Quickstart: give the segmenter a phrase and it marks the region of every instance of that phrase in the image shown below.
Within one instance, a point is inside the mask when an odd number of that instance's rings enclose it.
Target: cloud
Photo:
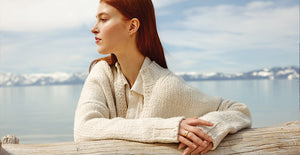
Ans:
[[[192,54],[194,56],[180,61],[189,61],[197,58],[203,61],[202,58],[211,59],[214,53],[215,61],[221,66],[233,64],[240,64],[244,62],[248,59],[255,63],[266,64],[267,62],[279,65],[283,62],[287,64],[297,64],[297,59],[288,60],[288,58],[297,56],[298,51],[299,35],[299,10],[298,6],[279,6],[274,2],[255,1],[242,5],[226,5],[204,6],[196,6],[184,11],[182,17],[175,21],[168,23],[169,28],[161,30],[161,37],[164,44],[178,48],[172,48],[171,54],[182,57],[185,55],[186,51],[193,50]],[[272,60],[261,59],[259,63],[259,57],[271,59],[286,54],[285,58],[282,58],[280,63]],[[189,70],[188,66],[184,65],[190,63],[182,62],[183,64],[174,67],[180,70]],[[248,55],[246,52],[252,52],[253,57],[242,57],[241,53]],[[208,53],[210,53],[208,58]]]
[[[257,9],[261,9],[274,5],[274,3],[269,1],[265,2],[261,1],[256,1],[248,3],[246,7],[249,9],[255,9],[253,10]]]
[[[90,27],[95,21],[95,16],[99,2],[99,0],[38,0],[0,0],[0,31],[15,31],[20,32],[31,31],[35,32],[40,31],[44,31],[60,29],[67,29],[79,27],[83,25],[87,25]],[[156,8],[161,8],[177,3],[184,1],[185,0],[154,0],[153,2]]]
[[[62,32],[58,33],[28,33],[11,37],[8,35],[4,35],[6,43],[1,44],[0,51],[0,68],[1,72],[25,73],[40,72],[42,73],[62,71],[65,72],[79,72],[88,70],[89,64],[92,60],[99,56],[97,53],[96,47],[93,42],[92,34],[86,33],[85,32],[79,33],[75,33],[79,36],[66,35],[71,32]],[[20,41],[15,41],[14,42],[15,38],[20,38]]]
[[[68,72],[87,71],[90,62],[99,56],[96,50],[96,46],[93,41],[93,36],[89,31],[92,24],[94,24],[97,7],[99,0],[86,1],[80,0],[28,0],[24,1],[20,0],[0,0],[0,68],[1,72],[27,73],[36,72],[50,72],[63,71]],[[184,0],[165,1],[165,0],[154,1],[155,8],[163,8]]]
[[[211,71],[218,72],[237,72],[236,68],[233,67],[235,66],[244,66],[239,64],[238,64],[234,61],[233,61],[231,57],[223,54],[220,54],[219,51],[201,52],[194,50],[186,49],[181,51],[176,51],[166,55],[167,60],[169,68],[173,71],[178,72],[213,72]]]
[[[155,8],[159,10],[158,19],[159,34],[166,50],[169,67],[176,72],[196,71],[201,72],[221,71],[226,72],[246,71],[266,67],[285,65],[298,65],[299,27],[299,14],[298,5],[281,5],[276,1],[251,1],[244,4],[209,4],[201,1],[194,1],[190,3],[185,3],[186,0],[153,0]],[[95,14],[99,0],[88,1],[76,0],[71,2],[66,0],[28,0],[24,1],[18,0],[0,0],[0,72],[28,73],[35,72],[49,72],[64,71],[69,72],[86,71],[90,62],[98,56],[93,40],[93,36],[89,31],[95,19]]]
[[[174,4],[179,3],[186,1],[187,0],[152,0],[153,4],[156,9],[158,9],[169,6]]]
[[[245,6],[225,5],[221,5],[210,7],[198,7],[190,9],[185,12],[185,20],[175,22],[175,26],[184,28],[181,30],[166,30],[161,33],[165,42],[174,45],[179,45],[195,48],[216,49],[214,48],[225,49],[262,48],[267,48],[271,47],[278,48],[286,48],[291,49],[292,46],[298,42],[295,42],[298,35],[298,22],[299,14],[297,6],[284,8],[278,7],[273,8],[275,4],[268,2],[253,2],[248,4]]]
[[[27,1],[19,0],[0,0],[0,31],[40,31],[60,29],[71,28],[78,27],[84,25],[90,25],[94,21],[98,3],[99,3],[99,0],[87,0],[89,1],[81,0],[43,0],[25,0]]]

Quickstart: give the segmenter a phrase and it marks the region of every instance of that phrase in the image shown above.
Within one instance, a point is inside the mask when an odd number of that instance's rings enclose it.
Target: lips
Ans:
[[[96,37],[95,36],[96,44],[100,42],[102,40],[100,38]]]

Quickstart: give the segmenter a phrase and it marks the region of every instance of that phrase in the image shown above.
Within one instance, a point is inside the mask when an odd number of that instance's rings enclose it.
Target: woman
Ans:
[[[185,84],[183,80],[175,75],[167,69],[164,53],[159,37],[157,33],[154,9],[151,0],[101,0],[97,13],[97,22],[91,31],[95,34],[97,49],[100,54],[110,54],[110,56],[92,61],[90,68],[90,73],[84,85],[75,115],[74,130],[74,141],[78,142],[91,140],[118,139],[137,141],[141,142],[180,143],[179,148],[184,150],[183,154],[195,154],[199,153],[203,154],[216,148],[223,138],[229,133],[234,133],[241,129],[251,125],[250,113],[246,105],[239,103],[204,94],[204,93]]]

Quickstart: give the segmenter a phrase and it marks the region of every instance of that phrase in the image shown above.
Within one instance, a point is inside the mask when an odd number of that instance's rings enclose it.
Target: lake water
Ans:
[[[73,141],[73,124],[74,114],[82,87],[82,85],[68,85],[64,86],[43,86],[21,87],[14,87],[0,88],[0,138],[8,134],[13,134],[20,138],[20,143],[25,144],[30,144],[47,143]],[[299,120],[299,80],[242,80],[240,81],[206,81],[188,82],[188,84],[198,88],[204,92],[211,95],[220,96],[224,98],[238,101],[248,105],[252,114],[253,122],[252,127],[262,127],[274,125],[295,120]]]

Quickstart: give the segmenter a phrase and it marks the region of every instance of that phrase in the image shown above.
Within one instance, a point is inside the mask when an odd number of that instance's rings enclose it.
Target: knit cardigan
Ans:
[[[140,74],[143,79],[144,93],[144,105],[139,119],[125,119],[126,115],[127,107],[125,96],[125,88],[126,80],[115,66],[110,66],[106,61],[100,61],[95,65],[85,81],[76,111],[74,123],[74,141],[77,143],[83,141],[111,139],[118,139],[154,143],[152,142],[167,143],[178,143],[178,134],[179,124],[182,119],[194,117],[212,122],[214,124],[212,127],[200,126],[198,127],[213,138],[213,149],[215,149],[224,137],[229,133],[234,133],[243,128],[251,126],[251,118],[249,110],[245,104],[240,103],[205,94],[199,90],[187,85],[184,80],[177,76],[167,69],[161,67],[153,61],[147,66],[140,70]]]

